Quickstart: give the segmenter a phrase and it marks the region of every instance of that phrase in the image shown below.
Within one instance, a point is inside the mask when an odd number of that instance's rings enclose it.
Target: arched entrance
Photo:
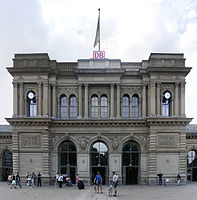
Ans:
[[[8,175],[12,173],[13,169],[13,163],[12,156],[12,152],[8,150],[5,150],[2,154],[2,171],[1,176],[2,174],[1,179],[3,181],[7,181]]]
[[[139,168],[140,158],[140,148],[138,143],[132,140],[131,140],[127,142],[123,145],[122,152],[122,163],[123,169],[122,167],[123,180],[123,184],[130,185],[134,184],[138,184],[139,182],[139,172],[140,166]]]
[[[69,176],[74,184],[76,183],[76,179],[77,165],[77,154],[76,147],[73,142],[69,141],[64,141],[59,145],[58,150],[58,165],[59,173],[60,173],[66,176]]]
[[[92,144],[90,151],[90,161],[91,179],[91,183],[92,183],[98,171],[99,171],[102,177],[102,183],[103,185],[108,184],[108,149],[107,145],[103,142],[102,141],[98,141]]]
[[[194,149],[190,151],[189,152],[187,156],[187,180],[192,181],[197,181],[197,150],[194,150]]]

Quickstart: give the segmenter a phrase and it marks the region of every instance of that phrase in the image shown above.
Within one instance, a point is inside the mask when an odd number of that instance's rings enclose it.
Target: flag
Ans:
[[[99,44],[99,52],[100,50],[100,9],[98,9],[99,11],[98,21],[96,33],[95,41],[94,44],[94,48],[97,44],[98,42]]]

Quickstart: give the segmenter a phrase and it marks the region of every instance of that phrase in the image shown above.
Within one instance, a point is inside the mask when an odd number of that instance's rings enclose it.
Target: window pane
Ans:
[[[77,116],[77,101],[75,96],[72,96],[70,99],[70,118],[76,118]]]
[[[128,96],[123,96],[122,107],[122,117],[125,118],[129,118],[130,114],[130,111],[129,98]]]
[[[62,96],[60,100],[60,117],[63,118],[67,118],[67,97],[66,96]]]
[[[98,97],[96,96],[92,96],[91,103],[91,117],[94,118],[98,118]]]
[[[133,96],[132,99],[132,118],[138,118],[139,116],[139,101],[137,96]]]

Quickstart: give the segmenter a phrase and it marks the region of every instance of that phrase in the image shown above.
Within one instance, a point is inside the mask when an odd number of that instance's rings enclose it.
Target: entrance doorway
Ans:
[[[68,177],[70,177],[73,184],[77,183],[76,182],[76,178],[77,164],[77,159],[76,148],[74,144],[70,141],[65,141],[61,143],[58,148],[58,165],[59,173],[63,174],[63,176]]]
[[[139,170],[140,152],[140,148],[138,143],[132,140],[127,142],[123,145],[122,154],[122,160],[123,172],[122,170],[123,176],[123,184],[128,185],[138,184],[139,182]]]
[[[190,181],[197,181],[197,152],[196,150],[192,150],[188,153],[187,160],[187,180]]]
[[[12,173],[13,169],[13,163],[12,156],[12,152],[8,150],[5,150],[2,155],[2,170],[1,175],[2,173],[1,180],[3,181],[7,181],[8,177],[8,175],[10,175]]]
[[[97,175],[97,172],[101,172],[100,173],[102,177],[102,184],[104,185],[108,184],[108,175],[109,177],[108,170],[108,148],[106,144],[104,142],[98,141],[93,144],[90,151],[91,157],[90,155],[91,160],[90,162],[91,178],[91,182],[92,184],[94,180],[96,175]]]

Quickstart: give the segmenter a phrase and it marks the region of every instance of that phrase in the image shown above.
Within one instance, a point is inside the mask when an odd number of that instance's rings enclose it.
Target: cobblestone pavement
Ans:
[[[103,187],[103,194],[96,194],[93,187],[87,187],[83,190],[79,190],[74,186],[70,187],[56,188],[52,186],[45,186],[41,188],[29,188],[25,186],[21,189],[12,189],[4,182],[0,182],[0,200],[33,200],[37,199],[42,200],[97,200],[154,200],[188,200],[186,199],[193,200],[197,200],[197,183],[192,183],[185,185],[177,186],[173,185],[169,185],[165,187],[161,187],[154,185],[144,185],[126,186],[122,186],[118,187],[118,193],[117,197],[108,197],[108,187]]]

